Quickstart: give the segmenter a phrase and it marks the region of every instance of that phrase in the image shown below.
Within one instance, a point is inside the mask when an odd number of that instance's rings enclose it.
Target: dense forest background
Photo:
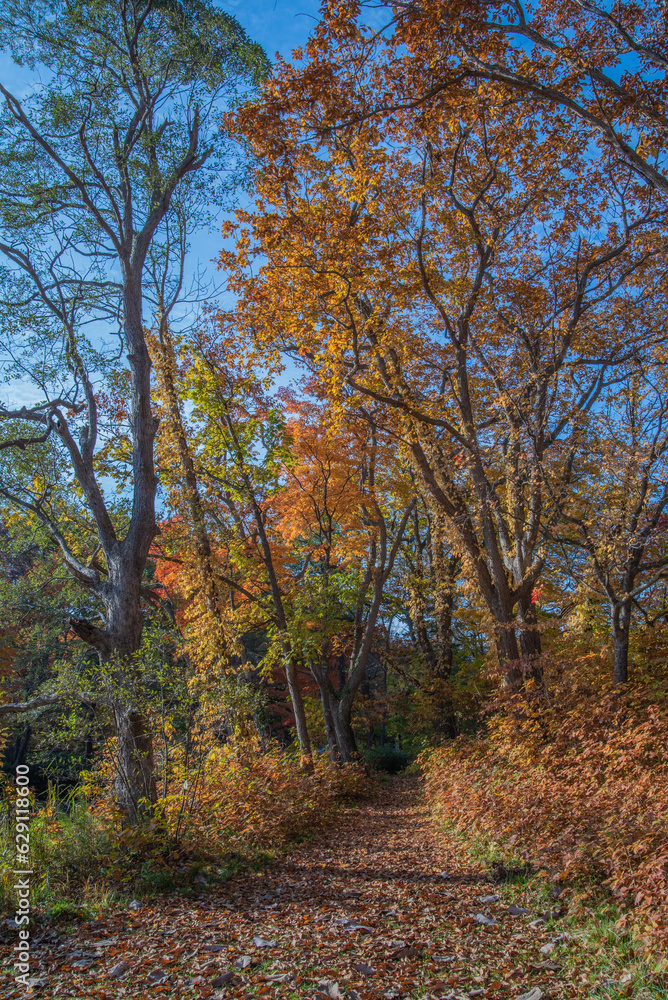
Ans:
[[[659,955],[668,919],[667,739],[668,563],[667,28],[663,6],[652,2],[404,2],[367,9],[354,3],[325,2],[306,48],[272,64],[231,15],[206,0],[78,3],[10,1],[0,14],[4,51],[40,81],[17,95],[0,84],[0,346],[5,380],[0,411],[0,711],[8,825],[14,769],[29,764],[40,847],[54,881],[41,887],[44,906],[62,905],[62,882],[118,884],[118,857],[131,869],[136,894],[211,869],[251,839],[264,846],[288,840],[328,811],[337,795],[360,794],[372,771],[422,770],[426,800],[437,820],[561,881],[590,879],[607,893],[643,955]],[[214,276],[193,266],[194,249],[215,233]]]

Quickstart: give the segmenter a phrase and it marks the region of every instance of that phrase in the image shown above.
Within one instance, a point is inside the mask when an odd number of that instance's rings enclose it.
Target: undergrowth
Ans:
[[[538,902],[553,903],[552,886],[563,886],[568,911],[559,925],[577,933],[588,968],[595,970],[592,996],[615,998],[625,996],[666,997],[668,925],[668,720],[665,676],[656,671],[617,691],[607,683],[599,660],[546,666],[548,698],[527,698],[493,706],[485,732],[475,738],[464,737],[421,755],[425,794],[433,818],[475,859],[487,866],[500,861],[507,871],[529,871],[524,888]]]
[[[556,935],[566,932],[572,936],[572,943],[560,948],[554,956],[572,981],[587,982],[592,1000],[621,1000],[632,996],[636,1000],[668,1000],[668,989],[660,956],[651,957],[638,943],[630,928],[619,920],[625,913],[602,883],[582,875],[571,880],[564,886],[554,882],[545,871],[528,865],[523,854],[484,835],[461,830],[441,817],[437,825],[443,836],[455,845],[457,850],[485,870],[498,871],[500,865],[506,874],[495,891],[499,897],[498,907],[501,912],[512,904],[524,906],[534,918],[539,913],[566,911],[562,917],[548,919],[545,927]],[[555,899],[555,890],[562,890]]]
[[[194,773],[175,773],[165,795],[160,799],[149,822],[133,827],[123,824],[112,803],[107,775],[103,772],[64,798],[51,788],[46,804],[34,804],[30,827],[32,908],[56,922],[85,918],[109,908],[127,905],[134,898],[175,891],[188,896],[221,882],[242,869],[269,865],[286,845],[313,837],[315,830],[326,823],[341,800],[365,794],[370,781],[358,767],[337,768],[323,759],[315,759],[312,769],[305,769],[297,756],[275,748],[261,751],[247,744],[232,744],[212,749]],[[0,820],[0,907],[5,915],[12,915],[15,904],[14,875],[14,832],[11,789],[7,787]]]

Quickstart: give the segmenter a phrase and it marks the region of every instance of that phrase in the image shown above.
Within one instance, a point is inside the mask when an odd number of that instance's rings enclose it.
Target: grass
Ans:
[[[593,989],[592,996],[604,1000],[620,1000],[632,996],[638,1000],[668,1000],[668,988],[661,980],[650,962],[637,954],[630,933],[618,930],[619,909],[603,902],[593,909],[582,924],[579,936],[587,961],[598,973],[600,981]]]
[[[110,907],[119,895],[114,886],[101,885],[99,877],[100,868],[108,855],[111,845],[108,832],[80,797],[72,796],[65,802],[58,802],[55,793],[51,793],[46,808],[37,810],[30,820],[30,848],[31,866],[35,874],[31,879],[32,905],[48,913],[69,902],[85,913]],[[15,860],[14,828],[11,813],[4,813],[0,820],[0,911],[6,914],[13,911],[15,904],[14,876]]]

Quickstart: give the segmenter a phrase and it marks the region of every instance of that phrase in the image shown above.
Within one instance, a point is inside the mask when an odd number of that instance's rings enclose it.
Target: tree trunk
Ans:
[[[613,681],[615,685],[628,683],[628,669],[631,614],[631,607],[629,602],[622,602],[612,606],[612,629],[614,645],[614,666]]]
[[[311,672],[319,688],[331,759],[336,762],[343,763],[355,759],[358,755],[356,739],[351,725],[352,703],[351,691],[335,692],[329,680],[329,667],[326,660],[319,664],[311,663]]]
[[[540,632],[538,626],[535,601],[524,602],[520,600],[518,604],[518,615],[520,622],[519,640],[523,663],[523,671],[526,679],[533,679],[538,687],[543,687],[543,672],[540,660],[542,649]]]
[[[131,823],[135,823],[142,818],[150,815],[152,807],[157,800],[151,731],[146,717],[122,704],[113,706],[118,744],[118,765],[115,785],[117,802]]]
[[[301,690],[299,686],[296,667],[293,660],[288,659],[286,666],[286,676],[295,719],[295,725],[302,758],[310,759],[312,754],[311,744],[307,726],[305,711]]]
[[[216,580],[213,554],[194,461],[182,415],[182,406],[176,382],[177,358],[166,317],[162,312],[158,328],[158,337],[151,340],[157,377],[162,384],[168,420],[176,446],[182,471],[182,482],[191,520],[196,559],[201,573],[205,608],[212,618],[214,627],[218,624],[220,613],[220,597]],[[218,654],[225,659],[230,659],[227,645],[221,632],[217,637]]]
[[[26,721],[25,725],[23,735],[17,739],[17,743],[12,767],[14,768],[23,763],[27,750],[30,739],[32,735],[32,729],[30,723]]]
[[[495,640],[498,653],[500,658],[503,663],[514,663],[519,660],[520,655],[515,628],[515,624],[511,617],[503,619],[497,619],[495,627],[496,638]]]
[[[503,685],[507,690],[512,691],[519,689],[524,681],[519,649],[513,621],[500,622],[497,620],[495,642],[503,680]]]
[[[454,488],[448,470],[434,465],[431,456],[436,454],[431,427],[425,434],[425,425],[418,426],[416,437],[411,443],[411,453],[417,471],[436,504],[457,531],[461,542],[468,553],[481,595],[495,623],[495,641],[505,689],[518,691],[524,683],[525,675],[516,633],[518,623],[514,611],[516,601],[504,561],[502,549],[489,502],[490,487],[480,455],[472,465],[473,485],[478,498],[481,529],[477,527],[468,507],[468,500]],[[464,396],[470,401],[466,371],[462,371]],[[474,423],[469,407],[465,415],[469,426],[473,429]],[[537,571],[532,578],[537,579]]]
[[[455,739],[458,734],[458,730],[452,695],[452,691],[449,682],[437,681],[439,685],[435,693],[435,706],[436,714],[435,725],[436,731],[448,738]]]
[[[358,758],[359,754],[356,739],[352,725],[352,712],[353,702],[355,692],[345,689],[339,698],[334,715],[334,720],[337,737],[337,742],[342,762],[349,762]]]
[[[136,560],[123,544],[124,551],[108,560],[107,592],[105,596],[108,649],[100,660],[110,672],[114,685],[112,705],[116,728],[118,765],[115,785],[118,804],[130,823],[136,823],[148,816],[157,800],[151,725],[149,716],[138,708],[137,687],[141,685],[140,666],[137,660],[137,653],[141,648],[144,619],[141,603],[141,586],[146,557]]]
[[[452,620],[453,616],[457,575],[461,567],[461,560],[456,556],[448,555],[448,544],[444,536],[440,518],[433,519],[430,543],[430,563],[431,579],[434,595],[434,611],[437,628],[437,652],[434,672],[438,677],[449,681],[451,674],[453,662]]]
[[[261,507],[257,500],[253,486],[245,469],[242,450],[236,436],[236,431],[228,411],[225,416],[228,429],[235,444],[237,466],[246,485],[247,497],[250,502],[262,552],[263,561],[267,572],[277,628],[282,635],[282,646],[285,656],[287,681],[295,719],[296,730],[302,758],[310,760],[312,752],[301,691],[299,686],[297,672],[290,648],[290,642],[286,615],[273,557],[272,549],[268,539]]]
[[[333,705],[333,698],[327,675],[322,676],[320,671],[313,669],[312,672],[315,678],[319,688],[324,721],[327,735],[330,758],[333,762],[339,761],[340,757],[334,717],[335,709]]]
[[[435,669],[436,683],[441,687],[437,703],[437,729],[444,735],[453,739],[458,735],[458,731],[452,696],[451,678],[453,663],[453,646],[452,623],[455,599],[456,576],[460,568],[460,560],[452,555],[446,559],[442,551],[442,543],[439,543],[439,550],[435,563],[438,573],[435,609],[438,632],[438,651]]]

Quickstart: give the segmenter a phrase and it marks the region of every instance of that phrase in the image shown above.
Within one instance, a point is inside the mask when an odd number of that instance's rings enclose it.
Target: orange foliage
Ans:
[[[280,847],[300,834],[326,824],[336,807],[336,797],[360,793],[369,780],[359,766],[336,767],[323,757],[315,759],[312,771],[300,767],[299,759],[275,747],[262,752],[259,746],[241,743],[222,746],[211,751],[188,806],[183,831],[183,842],[219,854],[221,849],[242,852],[249,847]],[[175,789],[162,803],[169,829],[175,830],[182,814],[183,791]]]
[[[483,738],[463,738],[424,755],[426,793],[435,817],[517,851],[555,876],[566,878],[584,874],[599,878],[622,904],[633,907],[621,920],[631,921],[649,949],[668,942],[668,713],[665,700],[668,677],[645,679],[623,692],[611,688],[597,657],[595,662],[583,658],[556,677],[551,708],[542,706],[539,713],[514,709],[494,716]]]
[[[118,861],[122,858],[126,870],[148,861],[157,869],[168,867],[176,855],[215,864],[234,855],[251,858],[260,851],[279,849],[317,829],[327,827],[342,800],[366,796],[373,789],[373,780],[361,764],[334,765],[326,756],[316,754],[305,768],[298,753],[290,753],[274,742],[262,744],[256,736],[244,736],[222,743],[210,731],[201,731],[190,744],[190,752],[173,740],[166,768],[167,774],[150,823],[138,827],[122,826],[122,817],[112,794],[118,767],[115,737],[108,739],[100,762],[94,772],[88,772],[82,789],[99,823],[110,834],[113,846],[108,859],[114,880],[118,880]]]
[[[521,685],[520,656],[530,668],[541,649],[531,596],[545,571],[544,539],[562,515],[555,505],[574,492],[574,461],[587,452],[587,423],[609,394],[614,400],[631,356],[653,371],[651,351],[664,345],[665,295],[645,300],[662,282],[651,276],[665,250],[664,217],[635,168],[598,156],[580,123],[546,101],[510,100],[506,90],[488,86],[489,60],[513,58],[504,28],[488,25],[477,5],[439,2],[398,7],[384,31],[364,24],[358,3],[328,3],[302,57],[290,65],[279,60],[259,102],[241,107],[231,123],[257,156],[253,201],[224,232],[238,241],[218,258],[238,298],[235,320],[267,354],[283,352],[299,361],[336,420],[351,413],[372,421],[414,471],[417,484],[445,520],[467,575],[495,624],[496,642],[507,685]],[[486,68],[478,80],[465,40],[469,38]],[[602,51],[588,45],[594,64]]]

